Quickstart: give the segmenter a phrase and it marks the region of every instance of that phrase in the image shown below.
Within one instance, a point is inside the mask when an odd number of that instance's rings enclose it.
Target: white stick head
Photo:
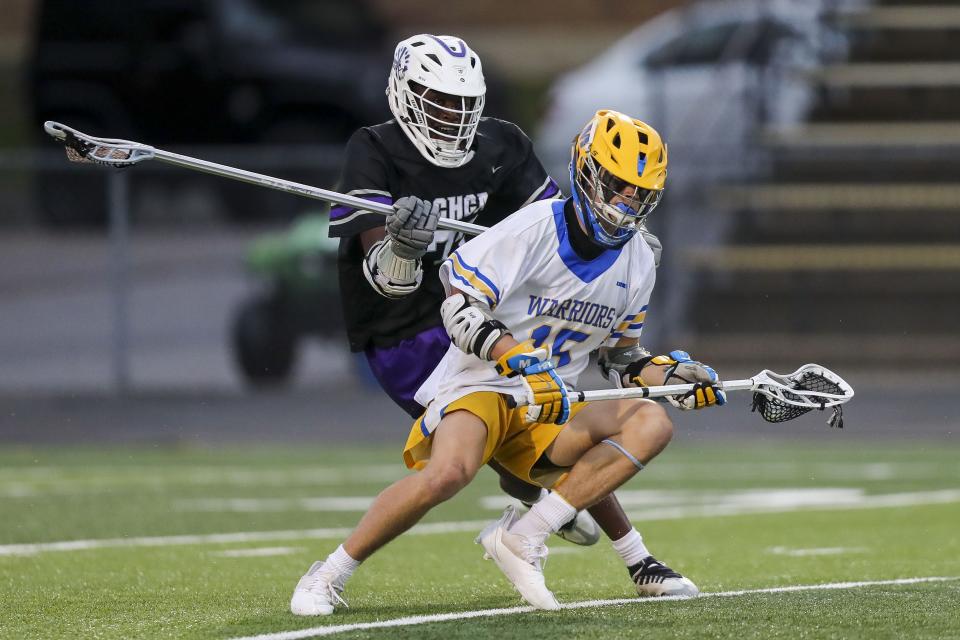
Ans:
[[[841,405],[849,401],[855,395],[852,387],[838,375],[826,368],[816,364],[806,364],[790,374],[784,375],[765,370],[755,377],[756,385],[753,402],[753,410],[759,411],[762,417],[769,422],[781,422],[793,419],[814,409],[822,410],[833,407],[833,414],[827,424],[839,428],[843,426]]]
[[[54,121],[48,121],[43,124],[45,132],[65,146],[68,159],[72,162],[95,163],[119,168],[129,166],[154,157],[154,149],[150,146],[130,141],[117,139],[97,138],[82,133],[70,127]]]

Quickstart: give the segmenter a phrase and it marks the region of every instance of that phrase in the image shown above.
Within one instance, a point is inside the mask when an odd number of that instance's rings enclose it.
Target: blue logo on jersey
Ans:
[[[626,283],[621,281],[617,281],[616,284],[618,287],[622,288],[627,289],[627,285]]]

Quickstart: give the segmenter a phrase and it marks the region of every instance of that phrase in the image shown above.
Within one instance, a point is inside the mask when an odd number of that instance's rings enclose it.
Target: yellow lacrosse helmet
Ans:
[[[615,248],[621,246],[635,234],[647,216],[659,203],[665,185],[667,161],[667,148],[657,131],[645,123],[612,110],[602,110],[597,112],[574,139],[571,151],[570,174],[573,203],[577,214],[594,241],[602,246]]]

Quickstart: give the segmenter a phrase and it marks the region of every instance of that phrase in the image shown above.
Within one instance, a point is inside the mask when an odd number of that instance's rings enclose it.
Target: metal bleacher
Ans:
[[[960,81],[960,9],[955,2],[912,3],[900,0],[829,12],[822,19],[848,36],[847,58],[805,73],[818,98],[807,122],[789,128],[764,130],[758,137],[758,153],[767,158],[765,178],[746,184],[713,188],[710,203],[733,218],[725,245],[690,247],[684,255],[685,266],[697,275],[689,310],[691,339],[698,350],[720,360],[742,357],[798,360],[849,363],[955,365],[960,359]]]

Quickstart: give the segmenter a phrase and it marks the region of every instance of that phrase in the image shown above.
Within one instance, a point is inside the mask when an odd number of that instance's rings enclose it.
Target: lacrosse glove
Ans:
[[[681,410],[699,409],[714,405],[721,406],[726,403],[726,395],[718,385],[719,379],[714,369],[700,362],[692,360],[687,352],[679,350],[671,351],[669,356],[657,356],[651,360],[651,364],[668,366],[664,378],[664,385],[677,384],[696,384],[692,390],[684,394],[667,398],[672,405]]]
[[[398,199],[394,204],[394,211],[386,217],[386,232],[391,241],[393,252],[397,257],[410,260],[419,259],[425,254],[432,242],[437,227],[438,213],[434,211],[430,203],[424,201],[414,196],[408,196]]]
[[[497,359],[496,370],[501,376],[508,377],[520,376],[527,392],[528,401],[527,420],[542,423],[565,424],[570,416],[570,400],[564,383],[555,370],[555,366],[550,357],[550,350],[545,347],[535,349],[529,341],[516,346]]]

